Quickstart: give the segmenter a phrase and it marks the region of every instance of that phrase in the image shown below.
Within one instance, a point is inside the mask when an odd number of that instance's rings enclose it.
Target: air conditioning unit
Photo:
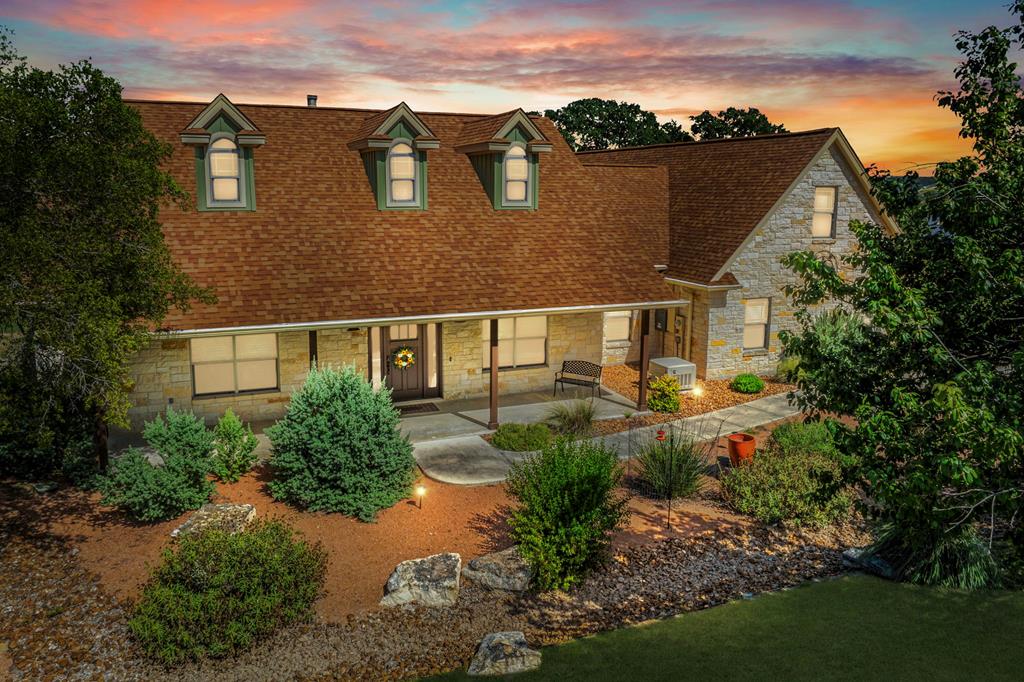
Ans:
[[[695,364],[677,357],[664,357],[650,360],[649,371],[652,376],[670,375],[675,377],[683,390],[692,390],[696,382],[696,368]]]

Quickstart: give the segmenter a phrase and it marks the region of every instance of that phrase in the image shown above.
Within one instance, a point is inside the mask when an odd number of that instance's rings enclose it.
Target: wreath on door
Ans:
[[[404,346],[395,350],[392,355],[392,362],[395,367],[403,370],[415,364],[416,359],[414,350],[410,347]]]

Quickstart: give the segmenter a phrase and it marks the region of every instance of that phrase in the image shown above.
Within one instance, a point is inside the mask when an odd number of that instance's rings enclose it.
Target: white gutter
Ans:
[[[396,324],[422,323],[487,319],[498,317],[512,317],[545,314],[565,314],[581,312],[594,312],[679,307],[690,303],[685,299],[653,302],[603,305],[599,304],[589,305],[530,309],[423,315],[382,318],[355,318],[347,320],[341,320],[242,326],[204,329],[176,330],[157,332],[162,335],[185,337],[196,337],[229,334],[246,334],[257,333],[313,330],[352,327],[377,326]]]
[[[690,287],[708,290],[724,290],[742,288],[742,284],[729,284],[711,285],[698,283],[676,278],[669,277],[665,277],[666,281],[681,284]]]

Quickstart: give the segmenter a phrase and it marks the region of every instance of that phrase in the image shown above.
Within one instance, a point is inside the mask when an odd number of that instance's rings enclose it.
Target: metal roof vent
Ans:
[[[313,94],[307,94],[307,106],[314,109],[317,105],[317,95]]]

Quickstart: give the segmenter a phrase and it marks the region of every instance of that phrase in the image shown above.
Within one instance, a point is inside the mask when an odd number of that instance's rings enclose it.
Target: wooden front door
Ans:
[[[391,388],[394,401],[412,400],[425,397],[423,368],[426,361],[424,354],[423,329],[422,325],[394,325],[382,329],[386,340],[382,345],[384,353],[383,360],[387,385]],[[410,348],[415,355],[415,364],[403,369],[395,366],[394,362],[395,352],[402,348]]]

